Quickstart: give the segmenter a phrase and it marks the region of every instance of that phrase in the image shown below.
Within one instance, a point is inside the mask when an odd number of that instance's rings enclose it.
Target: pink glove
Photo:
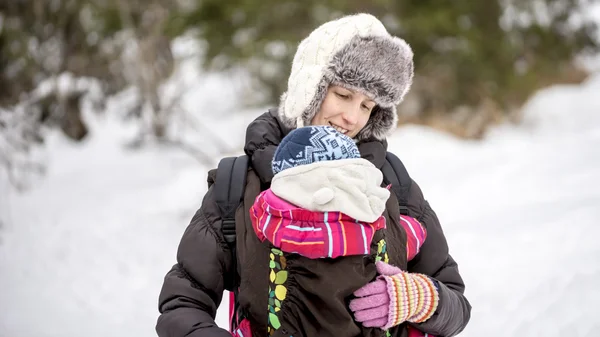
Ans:
[[[421,323],[430,318],[436,310],[439,299],[438,293],[432,280],[425,275],[405,272],[389,264],[380,261],[375,264],[380,276],[374,281],[357,290],[354,294],[357,298],[352,300],[349,305],[350,309],[354,312],[355,319],[366,327],[377,327],[385,330],[404,322]]]

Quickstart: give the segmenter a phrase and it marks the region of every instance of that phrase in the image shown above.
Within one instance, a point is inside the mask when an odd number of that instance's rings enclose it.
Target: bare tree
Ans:
[[[138,13],[132,10],[132,2],[116,1],[119,7],[121,20],[129,33],[128,44],[124,50],[124,62],[123,67],[127,81],[137,89],[137,100],[131,110],[126,113],[127,117],[137,118],[140,122],[140,129],[138,135],[127,145],[134,148],[140,147],[149,140],[155,140],[162,144],[176,147],[186,152],[205,165],[213,164],[213,156],[201,147],[194,146],[174,133],[170,133],[176,120],[183,121],[185,126],[209,136],[212,142],[209,146],[216,149],[219,154],[228,151],[217,135],[201,122],[194,121],[181,103],[182,98],[188,93],[188,88],[181,86],[176,90],[176,94],[168,97],[162,93],[163,86],[170,80],[178,64],[171,49],[171,40],[165,33],[172,4],[166,5],[156,0],[143,8],[143,13]],[[134,23],[134,18],[139,16],[138,20]]]
[[[116,1],[119,7],[121,20],[129,33],[130,39],[124,54],[124,68],[126,80],[137,89],[138,95],[136,105],[130,113],[142,120],[142,126],[138,139],[133,143],[140,145],[146,137],[150,136],[160,141],[167,139],[169,112],[166,108],[166,103],[161,99],[160,88],[172,74],[174,69],[174,60],[169,39],[164,33],[169,13],[168,9],[154,3],[147,5],[142,13],[139,22],[135,23],[132,16],[131,3],[124,1]]]

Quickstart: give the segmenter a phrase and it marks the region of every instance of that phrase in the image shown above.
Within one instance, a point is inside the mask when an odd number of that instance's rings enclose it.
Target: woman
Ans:
[[[239,301],[243,317],[251,322],[253,337],[267,335],[268,309],[269,268],[271,251],[254,233],[249,210],[259,193],[269,187],[273,174],[271,163],[278,144],[291,130],[307,125],[327,125],[355,140],[362,157],[380,169],[385,161],[387,143],[384,139],[397,125],[396,107],[409,89],[413,78],[412,50],[403,40],[389,35],[380,21],[368,14],[357,14],[323,24],[300,43],[292,65],[287,92],[282,95],[279,109],[264,114],[251,123],[247,128],[245,151],[251,158],[243,204],[236,212],[238,272],[234,271],[230,252],[220,231],[221,223],[213,189],[209,188],[200,207],[183,235],[177,254],[177,263],[166,276],[159,300],[160,315],[156,328],[160,337],[176,337],[231,336],[227,331],[216,326],[214,320],[224,289],[231,289],[240,274]],[[283,328],[272,331],[275,336],[328,336],[327,332],[335,331],[335,336],[404,336],[408,335],[407,325],[412,325],[424,333],[442,336],[454,336],[463,330],[469,321],[471,307],[464,295],[464,285],[456,263],[449,254],[446,240],[436,215],[424,198],[419,186],[413,182],[408,203],[409,215],[419,220],[427,232],[427,238],[417,256],[408,264],[406,253],[406,234],[400,223],[398,202],[392,194],[388,200],[384,214],[387,225],[385,233],[389,266],[371,266],[363,278],[348,278],[343,271],[326,279],[314,278],[314,289],[331,295],[330,307],[346,305],[348,309],[344,315],[314,317],[309,310],[298,310],[293,332]],[[414,293],[417,303],[422,296],[435,296],[437,302],[433,313],[424,320],[411,319],[410,315],[398,315],[398,308],[411,307],[405,296],[396,296],[382,287],[382,282],[413,279],[424,274],[435,286],[426,293]],[[303,330],[302,321],[318,320],[321,330]],[[336,290],[353,288],[357,290],[352,294],[341,294]],[[210,171],[208,180],[214,181],[215,171]],[[377,253],[377,243],[372,245],[373,254]]]

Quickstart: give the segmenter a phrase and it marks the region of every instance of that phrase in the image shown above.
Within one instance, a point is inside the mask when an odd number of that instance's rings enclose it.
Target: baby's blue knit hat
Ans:
[[[360,158],[360,153],[353,139],[339,132],[330,126],[308,126],[292,130],[281,142],[275,152],[272,164],[273,173],[276,174],[286,169],[301,165],[305,165],[321,161]]]

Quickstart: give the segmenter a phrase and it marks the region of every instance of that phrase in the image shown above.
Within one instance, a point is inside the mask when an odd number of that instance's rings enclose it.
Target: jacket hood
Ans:
[[[389,190],[381,186],[383,179],[382,172],[366,159],[359,158],[316,162],[311,164],[292,167],[275,175],[271,184],[271,189],[275,195],[293,204],[311,211],[330,212],[340,212],[362,222],[373,222],[383,214],[387,200],[390,194]]]

